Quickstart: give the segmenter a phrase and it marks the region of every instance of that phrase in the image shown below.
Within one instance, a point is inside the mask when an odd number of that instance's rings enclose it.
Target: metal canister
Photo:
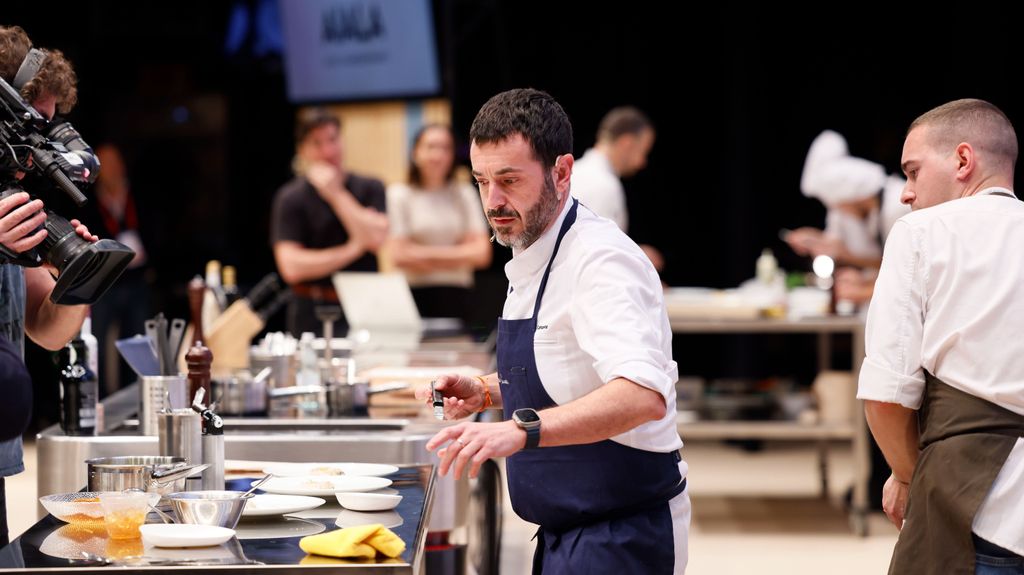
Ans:
[[[138,416],[140,429],[143,435],[159,435],[158,414],[163,412],[188,407],[187,386],[187,381],[184,375],[172,375],[170,376],[142,376],[140,383],[140,404]]]
[[[159,455],[183,458],[189,464],[202,463],[201,422],[201,416],[190,409],[178,409],[158,415],[159,441]]]

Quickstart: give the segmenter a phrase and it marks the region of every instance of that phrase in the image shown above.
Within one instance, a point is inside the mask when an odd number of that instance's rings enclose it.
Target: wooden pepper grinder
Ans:
[[[202,387],[205,391],[205,396],[212,399],[211,380],[211,367],[213,355],[210,349],[203,344],[204,335],[202,327],[201,310],[206,287],[201,277],[196,276],[188,285],[188,293],[193,331],[192,344],[185,357],[188,368],[189,392],[189,397],[193,399],[197,390]]]

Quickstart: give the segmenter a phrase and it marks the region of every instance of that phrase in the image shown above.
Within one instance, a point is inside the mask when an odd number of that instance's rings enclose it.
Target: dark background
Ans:
[[[846,135],[853,155],[874,159],[896,172],[905,128],[919,114],[952,98],[979,97],[997,104],[1015,121],[1021,119],[1016,74],[1022,59],[1017,25],[1002,5],[975,4],[932,17],[917,9],[852,2],[802,10],[772,4],[628,2],[611,4],[533,0],[433,0],[445,93],[450,98],[463,161],[468,160],[465,137],[475,112],[488,97],[510,87],[536,87],[558,98],[573,121],[577,156],[592,144],[598,120],[612,106],[630,104],[648,111],[659,132],[647,169],[627,182],[631,236],[660,248],[668,260],[663,279],[670,285],[734,286],[753,275],[755,258],[764,247],[773,247],[786,268],[806,266],[778,242],[778,229],[824,224],[824,209],[799,193],[799,175],[808,144],[824,127]],[[294,106],[287,101],[281,57],[272,40],[252,24],[268,1],[212,2],[185,0],[171,3],[87,2],[5,3],[0,24],[23,26],[37,46],[60,49],[73,61],[80,79],[80,103],[69,118],[92,145],[114,140],[125,150],[154,271],[154,310],[185,316],[184,284],[212,258],[237,266],[243,290],[275,267],[267,238],[271,195],[290,175]],[[708,360],[687,346],[675,352],[683,372],[730,371],[733,364],[747,364],[747,352],[726,351]],[[494,265],[480,277],[480,316],[496,316],[507,251],[497,247]],[[754,371],[781,371],[778,357]]]

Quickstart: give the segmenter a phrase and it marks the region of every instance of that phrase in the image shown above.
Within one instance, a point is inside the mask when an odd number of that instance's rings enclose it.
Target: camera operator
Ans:
[[[0,335],[8,340],[19,353],[23,354],[25,333],[41,347],[52,350],[60,349],[78,332],[89,307],[85,305],[66,306],[53,303],[49,298],[55,284],[56,269],[50,266],[27,268],[3,262],[0,266]],[[52,120],[55,112],[68,113],[77,101],[76,76],[70,64],[59,50],[40,50],[44,59],[33,77],[20,87],[20,95],[46,118]],[[41,199],[31,199],[28,193],[20,192],[0,200],[0,243],[10,251],[20,253],[32,249],[43,241],[48,233],[40,228],[46,218]],[[0,27],[0,76],[14,86],[16,77],[32,48],[31,41],[21,27]],[[4,477],[23,472],[21,437],[0,442],[0,544],[6,545],[8,541]],[[70,220],[76,231],[84,240],[97,241],[78,220]]]

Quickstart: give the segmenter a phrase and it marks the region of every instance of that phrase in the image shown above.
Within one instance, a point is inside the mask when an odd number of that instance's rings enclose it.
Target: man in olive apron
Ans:
[[[487,218],[500,244],[513,248],[513,258],[505,267],[510,282],[497,342],[497,372],[478,378],[444,376],[434,386],[444,395],[446,418],[463,417],[492,406],[505,410],[502,423],[465,422],[444,429],[427,443],[428,450],[440,448],[440,474],[469,472],[472,477],[487,458],[505,457],[512,506],[523,519],[539,525],[533,573],[644,574],[684,573],[687,558],[686,537],[691,513],[676,423],[674,384],[678,369],[671,357],[671,335],[657,273],[642,251],[609,220],[601,218],[570,196],[572,130],[565,112],[548,94],[534,90],[514,90],[495,96],[482,107],[471,127],[471,162]]]
[[[1021,328],[1024,324],[1024,205],[1012,192],[1018,145],[1013,125],[997,107],[980,100],[957,100],[929,111],[912,123],[903,148],[902,167],[908,178],[902,198],[914,211],[898,220],[890,232],[867,320],[867,354],[860,375],[858,398],[864,399],[868,423],[893,472],[883,491],[883,505],[892,522],[902,528],[890,566],[890,574],[1023,574],[1024,568],[1024,351]]]

